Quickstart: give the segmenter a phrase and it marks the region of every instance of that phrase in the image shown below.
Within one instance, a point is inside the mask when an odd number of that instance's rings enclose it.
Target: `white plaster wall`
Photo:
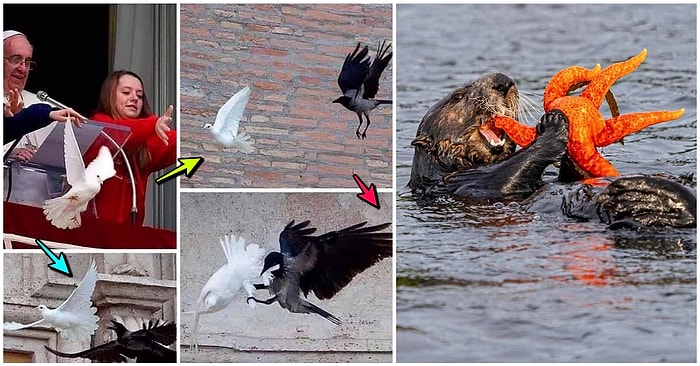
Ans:
[[[186,362],[372,362],[376,361],[391,362],[393,318],[393,273],[392,259],[388,258],[356,276],[353,281],[332,299],[321,301],[310,294],[309,300],[339,318],[343,323],[340,327],[317,315],[291,314],[276,304],[268,306],[260,304],[253,310],[245,304],[243,291],[230,306],[220,312],[201,316],[199,327],[199,351],[190,351],[193,318],[189,315],[181,314],[181,361]],[[290,220],[300,221],[311,220],[311,225],[318,228],[317,235],[365,221],[372,225],[392,221],[391,194],[380,194],[380,201],[385,208],[378,210],[359,200],[354,193],[183,193],[181,195],[181,244],[180,311],[191,311],[203,286],[211,275],[226,262],[218,240],[221,235],[231,233],[245,237],[247,244],[253,242],[263,246],[267,252],[279,249],[278,234]],[[257,291],[256,297],[264,299],[269,297],[267,290]]]

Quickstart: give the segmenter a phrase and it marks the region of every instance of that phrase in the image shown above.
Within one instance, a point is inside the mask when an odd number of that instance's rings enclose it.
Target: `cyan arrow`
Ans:
[[[46,255],[51,259],[53,263],[48,265],[49,268],[67,276],[73,277],[72,272],[66,258],[63,253],[59,253],[58,258],[41,240],[37,239],[35,241]]]

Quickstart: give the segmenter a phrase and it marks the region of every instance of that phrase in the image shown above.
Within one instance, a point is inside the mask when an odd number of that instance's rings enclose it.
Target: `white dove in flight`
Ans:
[[[255,244],[250,244],[244,248],[245,240],[241,237],[237,239],[233,236],[226,235],[219,240],[228,262],[217,270],[209,279],[201,291],[194,310],[193,344],[196,349],[198,347],[197,338],[199,314],[213,313],[222,310],[229,305],[242,287],[251,297],[255,288],[252,281],[260,277],[260,273],[263,265],[262,260],[265,254],[264,249]],[[271,277],[269,270],[262,279],[265,285],[269,285]]]
[[[85,167],[70,119],[64,123],[64,153],[67,182],[72,186],[67,193],[60,197],[46,200],[43,206],[43,211],[47,219],[55,226],[62,229],[73,229],[81,226],[81,212],[85,211],[89,202],[99,193],[102,183],[116,174],[110,150],[105,146],[100,147],[97,157]]]
[[[208,123],[203,126],[203,129],[208,130],[214,137],[218,143],[225,147],[234,147],[247,154],[253,151],[252,145],[249,141],[249,136],[242,132],[238,133],[239,123],[249,99],[250,93],[250,87],[245,87],[228,100],[219,110],[217,113],[216,119],[213,125]]]
[[[78,286],[71,294],[60,306],[55,309],[50,309],[44,305],[40,305],[36,308],[41,312],[42,319],[30,324],[22,324],[15,322],[4,322],[4,330],[19,330],[45,324],[52,326],[58,331],[59,335],[71,342],[84,340],[92,335],[98,327],[97,323],[99,319],[96,313],[97,309],[92,306],[91,298],[97,281],[97,274],[96,265],[93,258],[83,279]]]

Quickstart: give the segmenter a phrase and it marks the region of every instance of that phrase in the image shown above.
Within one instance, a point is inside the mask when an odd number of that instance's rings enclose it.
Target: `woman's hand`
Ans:
[[[159,117],[155,125],[155,131],[157,136],[162,140],[165,145],[169,145],[169,139],[167,133],[172,129],[168,126],[172,121],[173,106],[169,105],[168,109],[166,111],[163,115]]]
[[[53,120],[61,122],[65,122],[69,120],[69,119],[73,122],[76,127],[81,127],[82,123],[86,120],[86,118],[71,108],[66,109],[51,111],[48,116]]]
[[[21,96],[21,92],[17,89],[9,90],[8,97],[8,101],[4,104],[3,108],[4,112],[4,117],[12,117],[18,113],[24,106],[23,100]]]
[[[15,148],[11,154],[11,157],[24,163],[32,159],[36,151],[32,149],[26,148]]]

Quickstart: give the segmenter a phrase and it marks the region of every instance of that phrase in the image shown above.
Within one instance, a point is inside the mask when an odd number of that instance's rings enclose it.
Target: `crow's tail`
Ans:
[[[331,314],[322,309],[315,305],[309,302],[305,301],[303,305],[307,309],[311,312],[315,313],[325,318],[330,321],[336,325],[341,325],[342,323],[340,320]]]

